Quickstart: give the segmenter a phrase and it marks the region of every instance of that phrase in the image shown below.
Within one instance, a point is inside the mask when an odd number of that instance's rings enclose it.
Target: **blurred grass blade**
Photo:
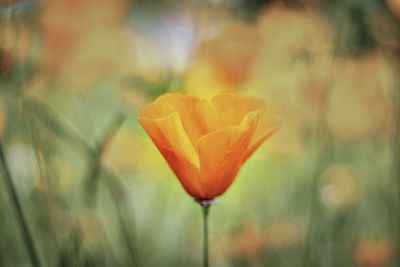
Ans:
[[[30,232],[26,221],[23,212],[22,207],[20,202],[12,180],[11,174],[8,167],[6,160],[2,142],[0,142],[0,160],[2,165],[2,169],[12,200],[12,202],[15,208],[23,237],[31,262],[34,267],[41,267],[38,255],[35,248],[33,239]]]
[[[33,112],[39,120],[55,133],[55,134],[63,139],[70,141],[72,143],[84,148],[85,151],[93,156],[95,155],[95,149],[84,140],[78,132],[71,127],[66,127],[67,123],[66,120],[61,118],[54,109],[50,107],[43,103],[39,103],[35,101],[25,101],[24,104],[24,108],[29,112]]]
[[[102,139],[100,143],[97,147],[95,155],[92,161],[91,167],[86,182],[86,190],[84,191],[86,196],[86,203],[90,206],[96,206],[96,199],[98,180],[101,169],[101,158],[104,147],[107,142],[114,137],[115,130],[121,127],[127,118],[126,114],[121,113],[115,116],[115,117],[105,132]]]
[[[106,174],[106,179],[107,187],[110,193],[116,209],[118,222],[121,232],[123,238],[131,260],[132,266],[138,266],[138,264],[136,247],[130,237],[131,236],[127,226],[126,226],[123,214],[124,214],[121,207],[121,194],[123,197],[123,188],[118,179],[114,173],[108,171]],[[132,228],[132,223],[130,223],[130,228]]]

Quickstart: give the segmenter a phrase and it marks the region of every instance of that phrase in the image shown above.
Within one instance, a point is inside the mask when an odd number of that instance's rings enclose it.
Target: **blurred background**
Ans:
[[[151,141],[136,121],[136,111],[162,93],[176,91],[206,96],[228,90],[264,98],[279,109],[283,119],[279,131],[258,150],[243,167],[236,181],[210,212],[210,254],[212,266],[314,266],[329,267],[346,266],[369,267],[400,266],[400,143],[399,134],[400,0],[288,0],[284,1],[238,0],[125,0],[0,0],[0,266],[66,267],[77,266],[201,266],[202,246],[202,224],[201,209],[184,191]]]

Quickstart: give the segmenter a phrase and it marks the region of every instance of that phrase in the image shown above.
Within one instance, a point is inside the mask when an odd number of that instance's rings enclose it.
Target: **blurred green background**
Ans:
[[[210,210],[210,260],[212,266],[354,266],[369,267],[400,266],[400,145],[399,134],[400,0],[289,0],[285,1],[235,0],[147,0],[135,1],[113,0],[0,0],[0,245],[0,266],[63,266],[201,266],[202,248],[202,224],[201,209],[184,191],[153,144],[136,121],[136,111],[162,93],[176,91],[205,96],[227,90],[264,98],[278,108],[282,116],[282,127],[246,163],[232,186]]]

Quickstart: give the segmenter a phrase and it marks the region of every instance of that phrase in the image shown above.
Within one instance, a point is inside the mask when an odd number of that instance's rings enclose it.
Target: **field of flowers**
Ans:
[[[400,41],[400,0],[70,0],[0,0],[0,267],[17,267],[233,266],[310,267],[395,267],[400,265]]]

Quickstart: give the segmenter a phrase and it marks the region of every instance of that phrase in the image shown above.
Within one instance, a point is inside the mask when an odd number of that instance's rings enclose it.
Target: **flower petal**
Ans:
[[[185,189],[189,194],[195,197],[202,194],[202,190],[198,178],[199,168],[198,170],[199,162],[197,154],[184,129],[178,113],[174,112],[162,118],[154,119],[150,119],[142,117],[138,117],[139,122],[151,138]]]
[[[247,96],[243,96],[235,93],[228,92],[226,93],[218,94],[211,99],[211,102],[215,110],[218,117],[216,120],[217,121],[216,130],[222,129],[228,127],[240,124],[246,115],[250,112],[263,109],[265,103],[263,100],[256,98]]]
[[[180,96],[182,94],[174,93],[169,93],[162,95],[157,98],[152,102],[148,104],[141,109],[138,114],[138,120],[141,118],[154,119],[161,118],[166,116],[174,112],[176,112],[176,108],[172,105],[171,104],[171,99],[173,99]]]
[[[200,182],[204,193],[203,198],[212,198],[224,193],[229,186],[233,181],[235,177],[242,165],[245,152],[257,127],[260,115],[258,111],[247,113],[240,126],[233,126],[202,136],[198,141],[197,146],[200,164]]]
[[[208,121],[215,119],[215,111],[207,100],[191,96],[184,95],[180,93],[168,93],[159,97],[153,102],[144,107],[139,113],[138,117],[145,117],[153,119],[163,117],[174,112],[178,113],[183,126],[193,146],[197,143],[198,138],[206,133],[210,132],[210,122]]]
[[[279,127],[280,122],[279,114],[276,109],[272,107],[265,102],[264,101],[263,109],[262,107],[260,120],[258,126],[251,142],[250,143],[243,160],[245,162],[264,142],[273,134],[274,134]]]
[[[252,142],[251,142],[246,151],[245,155],[243,159],[243,163],[262,145],[269,137],[275,133],[278,128],[275,128],[271,130],[262,135],[255,138],[253,138]]]

